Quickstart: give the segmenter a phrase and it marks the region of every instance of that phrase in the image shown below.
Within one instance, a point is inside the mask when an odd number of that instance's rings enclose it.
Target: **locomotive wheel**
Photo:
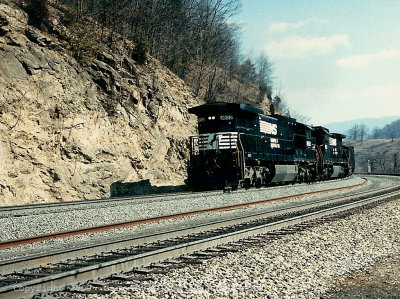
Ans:
[[[243,186],[245,189],[249,189],[251,185],[251,182],[250,178],[245,178],[243,182]]]
[[[261,188],[262,182],[261,183],[261,178],[257,178],[255,183],[255,187],[257,188]]]

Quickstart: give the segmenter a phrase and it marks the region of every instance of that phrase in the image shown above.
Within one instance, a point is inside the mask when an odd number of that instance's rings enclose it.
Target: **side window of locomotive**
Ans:
[[[337,146],[337,140],[334,138],[329,137],[329,145],[332,146]]]
[[[236,120],[236,124],[237,128],[241,129],[248,132],[251,130],[252,132],[254,129],[254,127],[255,123],[253,119],[251,119],[243,117],[237,117]]]
[[[208,131],[208,122],[207,117],[198,117],[198,126],[199,132],[200,134],[207,133]]]
[[[307,130],[306,133],[306,139],[309,140],[312,138],[311,133],[312,132]]]

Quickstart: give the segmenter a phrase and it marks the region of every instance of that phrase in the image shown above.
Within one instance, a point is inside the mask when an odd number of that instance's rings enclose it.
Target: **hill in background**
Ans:
[[[400,115],[396,115],[398,116],[389,116],[377,118],[368,118],[356,119],[342,122],[338,122],[325,124],[323,126],[327,127],[330,131],[331,132],[336,132],[346,134],[354,125],[361,124],[365,124],[369,130],[370,131],[372,131],[374,127],[382,128],[387,125],[396,120],[400,119]]]
[[[400,138],[400,118],[397,120],[392,122],[381,129],[377,131],[373,131],[371,137],[372,135],[372,138],[376,139],[380,137],[384,137],[388,138],[392,140],[395,138]]]
[[[372,173],[400,173],[400,139],[394,139],[393,141],[390,139],[368,139],[370,140],[359,141],[347,140],[344,144],[354,146],[355,150],[356,172],[367,172],[368,168],[368,161],[370,161]]]

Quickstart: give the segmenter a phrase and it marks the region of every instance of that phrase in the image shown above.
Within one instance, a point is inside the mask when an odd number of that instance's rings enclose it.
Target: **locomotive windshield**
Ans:
[[[208,133],[225,132],[230,132],[234,131],[235,126],[234,123],[234,115],[225,114],[223,115],[211,115],[200,117],[198,119],[198,123],[199,133],[202,134]]]

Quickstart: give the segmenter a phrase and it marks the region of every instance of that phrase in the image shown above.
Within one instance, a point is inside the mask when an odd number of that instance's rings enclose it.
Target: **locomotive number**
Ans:
[[[220,120],[233,120],[233,115],[221,115],[220,118]]]

